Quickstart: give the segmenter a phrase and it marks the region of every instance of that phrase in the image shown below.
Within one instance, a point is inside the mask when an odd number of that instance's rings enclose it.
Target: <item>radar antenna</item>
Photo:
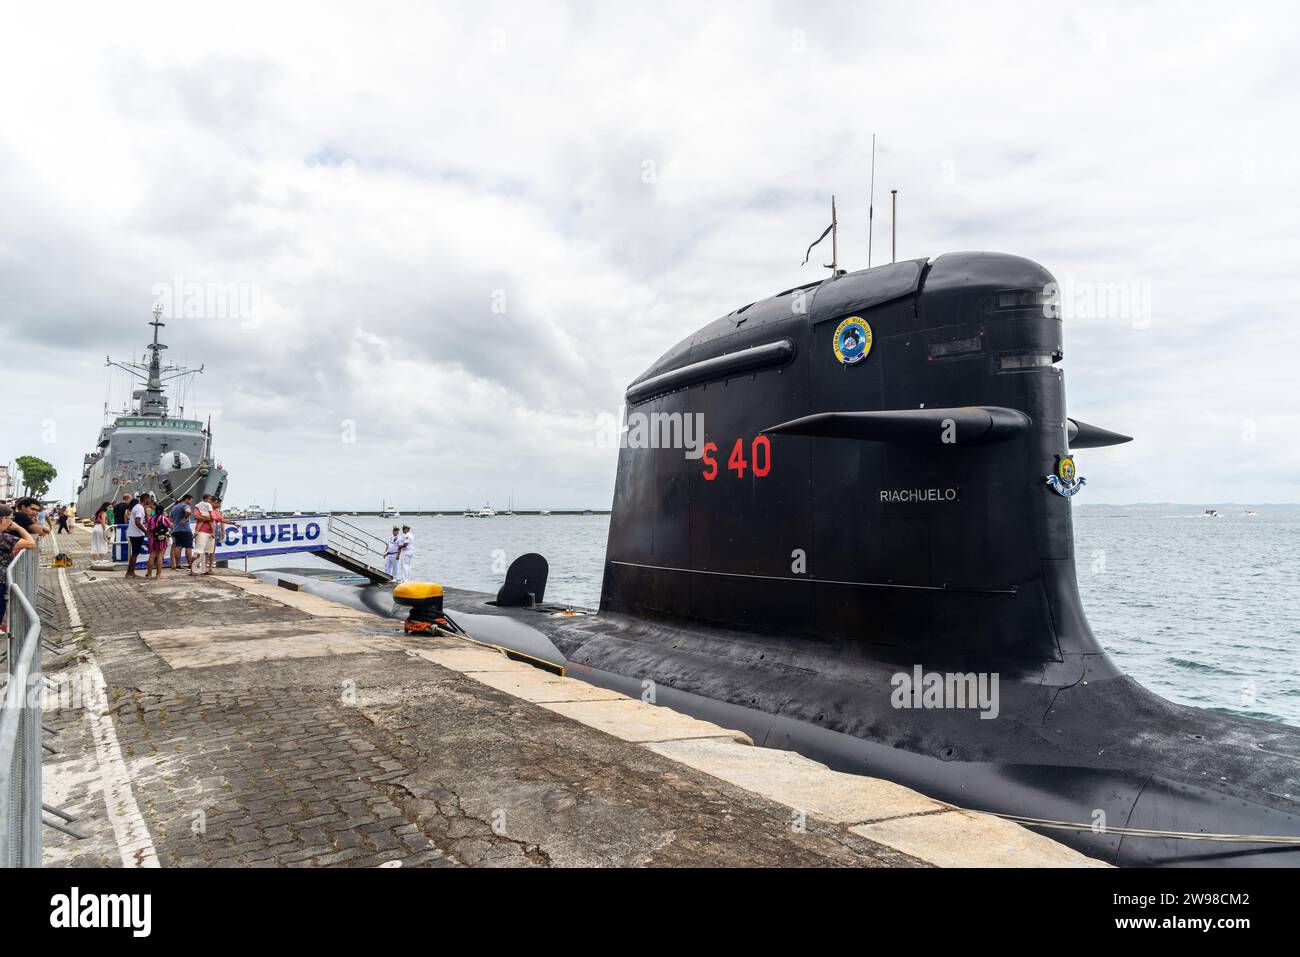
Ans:
[[[155,304],[152,312],[153,340],[148,346],[150,357],[147,363],[139,361],[117,362],[106,356],[106,365],[118,368],[143,381],[146,387],[132,392],[132,398],[138,402],[135,411],[138,415],[166,417],[168,401],[163,390],[163,383],[182,377],[200,374],[205,370],[203,364],[197,369],[189,369],[177,364],[162,364],[160,352],[168,347],[159,341],[159,330],[166,325],[161,319],[163,312],[161,304]]]

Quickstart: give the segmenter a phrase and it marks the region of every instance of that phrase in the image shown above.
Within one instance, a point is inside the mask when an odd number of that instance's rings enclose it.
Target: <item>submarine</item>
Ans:
[[[1294,866],[1300,863],[1300,728],[1167,702],[1117,668],[1090,629],[1077,588],[1071,502],[1086,482],[1075,453],[1130,440],[1067,414],[1063,369],[1063,323],[1051,273],[1030,259],[971,251],[841,273],[735,309],[674,346],[626,388],[626,410],[672,435],[677,422],[698,424],[691,441],[626,441],[620,449],[599,610],[568,609],[545,602],[547,560],[536,554],[518,558],[497,596],[446,589],[443,609],[466,634],[570,675],[749,733],[756,745],[796,751],[838,770],[890,779],[950,804],[1009,817],[1098,859],[1125,866]],[[395,614],[390,595],[366,588],[363,602],[382,614]]]

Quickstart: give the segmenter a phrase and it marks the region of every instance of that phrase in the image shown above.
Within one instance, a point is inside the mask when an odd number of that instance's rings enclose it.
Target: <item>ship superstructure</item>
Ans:
[[[211,429],[202,420],[172,416],[164,384],[181,377],[203,373],[203,367],[192,369],[162,362],[161,353],[168,347],[159,340],[159,330],[166,325],[161,320],[161,308],[156,306],[152,315],[153,340],[148,346],[148,362],[118,362],[108,358],[105,364],[124,370],[141,381],[143,386],[133,391],[131,409],[114,415],[99,431],[94,449],[84,457],[82,481],[78,490],[77,513],[89,517],[104,503],[117,503],[124,493],[150,492],[167,506],[188,492],[198,498],[203,494],[224,495],[229,480],[226,471],[213,459]]]

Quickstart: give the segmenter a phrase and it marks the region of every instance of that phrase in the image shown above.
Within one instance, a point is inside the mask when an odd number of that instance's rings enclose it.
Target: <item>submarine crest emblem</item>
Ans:
[[[1070,497],[1076,494],[1086,483],[1086,479],[1077,475],[1077,468],[1072,455],[1058,455],[1053,473],[1046,476],[1046,484],[1063,497]]]
[[[873,339],[871,327],[863,318],[852,316],[842,321],[836,328],[833,345],[836,357],[843,364],[853,364],[865,359],[871,348]]]

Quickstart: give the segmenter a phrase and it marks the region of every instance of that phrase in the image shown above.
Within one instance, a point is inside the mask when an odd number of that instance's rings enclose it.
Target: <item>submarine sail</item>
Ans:
[[[1050,272],[1028,259],[976,251],[901,262],[834,277],[734,310],[677,344],[627,388],[627,413],[666,441],[627,441],[620,450],[599,613],[569,615],[529,598],[491,603],[471,593],[448,593],[445,606],[466,633],[562,668],[575,677],[634,695],[653,685],[656,703],[747,732],[758,745],[797,751],[837,769],[887,778],[962,807],[1007,815],[1105,861],[1136,866],[1300,864],[1300,728],[1170,703],[1119,670],[1091,631],[1077,590],[1071,506],[1086,482],[1074,451],[1126,443],[1129,437],[1068,416],[1063,375],[1063,329]]]
[[[629,413],[702,415],[705,440],[700,458],[653,448],[623,448],[620,455],[601,606],[603,614],[646,622],[642,629],[556,645],[579,664],[643,678],[769,716],[755,741],[804,751],[842,769],[881,774],[965,806],[1076,825],[1054,835],[1098,856],[1124,863],[1277,863],[1297,857],[1288,844],[1209,843],[1178,836],[1137,837],[1135,831],[1293,836],[1300,832],[1295,798],[1300,732],[1279,725],[1171,704],[1144,689],[1113,665],[1088,626],[1076,584],[1071,498],[1083,485],[1073,451],[1127,442],[1128,437],[1068,417],[1062,369],[1063,329],[1050,272],[1030,260],[1001,254],[957,253],[852,273],[774,297],[718,319],[667,353],[628,389],[631,403],[640,384],[782,341],[786,361],[742,374],[705,378],[629,405]],[[911,685],[928,677],[982,681],[996,689],[996,709],[935,697],[933,708]]]

